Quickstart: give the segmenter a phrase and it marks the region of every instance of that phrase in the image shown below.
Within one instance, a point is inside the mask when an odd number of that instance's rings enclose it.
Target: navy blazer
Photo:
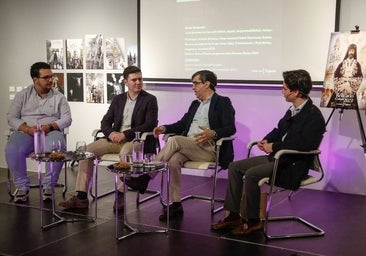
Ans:
[[[138,95],[132,116],[131,125],[131,129],[125,130],[123,133],[125,134],[127,141],[132,141],[135,137],[135,132],[138,131],[142,133],[145,132],[151,132],[157,124],[158,113],[158,109],[157,100],[155,96],[143,90]],[[104,116],[101,121],[101,129],[104,135],[108,138],[110,134],[114,131],[120,131],[122,124],[124,109],[126,102],[128,97],[127,92],[114,96],[110,106],[107,112]],[[145,147],[145,152],[155,152],[155,139],[150,135],[146,142]]]
[[[216,93],[214,93],[211,99],[208,116],[209,123],[210,129],[215,131],[217,135],[217,139],[234,135],[236,131],[235,122],[235,111],[229,98],[227,97],[221,96]],[[194,100],[191,104],[188,110],[180,120],[173,124],[165,125],[166,129],[165,133],[173,133],[185,136],[187,136],[189,129],[194,117],[197,110],[200,104],[200,100]],[[221,167],[225,169],[227,168],[229,163],[233,161],[234,157],[234,154],[232,141],[225,141],[222,145],[220,151],[220,157],[219,162]]]
[[[319,109],[315,106],[310,98],[299,113],[292,118],[290,109],[287,111],[282,119],[278,123],[277,127],[265,136],[264,139],[273,144],[272,148],[273,152],[269,155],[272,156],[281,149],[285,149],[307,151],[318,149],[323,137],[325,130],[325,121],[323,116]],[[284,155],[280,160],[280,166],[276,181],[279,184],[283,187],[292,189],[294,190],[298,188],[301,180],[308,172],[309,168],[313,162],[313,157],[306,155]],[[291,173],[283,171],[287,168],[291,169]],[[295,165],[300,166],[295,169]],[[294,168],[290,168],[292,164]]]

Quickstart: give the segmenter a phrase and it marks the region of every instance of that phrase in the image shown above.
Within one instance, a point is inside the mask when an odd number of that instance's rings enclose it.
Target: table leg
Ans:
[[[127,218],[127,201],[126,196],[127,192],[126,179],[126,174],[122,172],[123,186],[123,192],[124,208],[123,212],[124,216],[123,217],[123,221],[124,227],[128,228],[131,232],[125,235],[120,236],[120,229],[119,212],[116,206],[115,209],[115,228],[116,226],[115,233],[116,239],[119,240],[119,241],[136,234],[157,233],[163,233],[167,234],[169,227],[169,219],[168,217],[167,223],[167,227],[166,229],[162,229],[150,231],[139,230],[139,229],[133,227],[128,223]],[[120,173],[116,172],[115,177],[115,202],[117,202],[118,198],[118,186],[119,174]],[[167,178],[167,184],[168,188],[167,189],[169,193],[169,173],[167,168],[160,172],[163,176],[165,172],[168,177]],[[167,199],[169,203],[169,194],[168,192]],[[169,208],[168,206],[167,213],[169,217]]]
[[[95,210],[94,217],[83,219],[77,218],[73,218],[67,219],[69,218],[62,217],[56,212],[55,205],[55,196],[54,186],[52,182],[53,181],[54,169],[54,162],[50,162],[51,181],[52,201],[52,214],[55,219],[56,217],[56,221],[54,221],[46,225],[44,223],[43,195],[42,180],[42,166],[41,168],[42,162],[38,160],[38,170],[39,192],[40,201],[41,219],[41,228],[44,229],[66,222],[93,222],[96,220],[97,216],[97,199],[95,202]],[[95,157],[94,164],[94,172],[97,173],[97,166],[98,162],[96,158]],[[95,189],[97,195],[96,185],[96,181],[95,184]]]

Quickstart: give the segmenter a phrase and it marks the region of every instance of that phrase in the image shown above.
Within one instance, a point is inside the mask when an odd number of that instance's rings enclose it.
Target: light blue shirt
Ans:
[[[305,101],[299,106],[295,108],[296,107],[292,105],[290,108],[290,110],[292,114],[292,116],[294,116],[299,113],[306,103],[307,103],[308,99]]]
[[[36,91],[33,84],[32,84],[16,94],[10,106],[7,116],[8,124],[13,130],[17,130],[21,124],[25,123],[29,126],[35,126],[38,120],[40,124],[45,124],[56,123],[61,131],[65,128],[70,126],[72,121],[71,112],[69,105],[65,96],[57,90],[51,89],[45,97],[40,97]]]
[[[210,105],[212,96],[213,94],[207,99],[207,101],[206,102],[200,101],[200,104],[196,112],[192,122],[188,133],[187,136],[194,136],[194,135],[202,132],[202,131],[199,127],[199,126],[204,127],[210,129],[208,115]]]
[[[298,114],[304,106],[307,103],[308,99],[307,100],[303,102],[300,106],[296,107],[292,105],[289,109],[291,111],[291,115],[292,117]],[[285,137],[286,137],[287,133],[282,137],[282,141],[284,141]]]

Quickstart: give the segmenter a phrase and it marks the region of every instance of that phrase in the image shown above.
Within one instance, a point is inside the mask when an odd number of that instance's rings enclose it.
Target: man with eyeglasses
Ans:
[[[170,174],[170,198],[173,203],[169,207],[169,216],[167,216],[167,210],[163,209],[163,214],[158,218],[165,221],[168,217],[173,218],[183,215],[183,208],[181,202],[181,169],[186,161],[215,161],[215,141],[223,137],[228,137],[234,135],[236,131],[235,122],[235,111],[229,98],[216,93],[217,78],[216,74],[208,70],[202,70],[194,73],[191,78],[193,84],[192,88],[197,99],[192,102],[188,110],[180,120],[172,124],[155,127],[153,131],[155,137],[162,133],[174,133],[178,135],[171,138],[157,156],[157,160],[168,162],[168,166]],[[233,159],[233,146],[231,141],[227,141],[223,143],[220,152],[220,166],[226,168]],[[141,192],[145,191],[148,183],[152,176],[145,174],[138,177],[125,180],[128,186]]]
[[[8,140],[5,150],[5,154],[8,167],[14,178],[13,181],[16,188],[16,192],[14,198],[14,203],[24,203],[28,201],[30,184],[30,180],[27,174],[26,157],[34,151],[34,134],[36,130],[36,125],[38,121],[46,135],[45,137],[46,151],[51,151],[52,144],[56,142],[60,144],[61,150],[66,150],[66,143],[63,130],[71,125],[72,119],[69,105],[65,96],[57,90],[52,88],[54,75],[53,74],[50,65],[44,62],[37,62],[32,65],[30,69],[30,73],[33,83],[16,94],[10,106],[7,116],[8,124],[13,131]],[[50,168],[50,164],[46,163],[46,169],[43,181],[43,200],[52,200],[51,186],[57,183],[63,163],[54,162],[54,173],[51,177]]]

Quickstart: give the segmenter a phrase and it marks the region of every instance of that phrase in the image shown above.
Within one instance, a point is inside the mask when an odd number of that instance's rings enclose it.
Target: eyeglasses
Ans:
[[[201,81],[200,82],[194,81],[193,82],[192,80],[192,84],[196,86],[196,85],[201,84],[205,83]]]
[[[47,75],[49,76],[38,77],[38,78],[46,80],[50,80],[54,78],[54,75]]]

